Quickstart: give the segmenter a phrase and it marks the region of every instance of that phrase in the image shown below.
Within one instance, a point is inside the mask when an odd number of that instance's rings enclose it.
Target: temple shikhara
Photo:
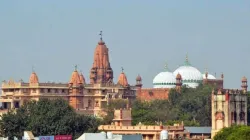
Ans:
[[[30,100],[38,100],[43,98],[47,98],[51,99],[56,98],[62,98],[68,101],[70,105],[80,113],[96,115],[101,115],[104,107],[112,100],[119,99],[123,99],[130,102],[136,98],[136,86],[132,86],[128,83],[126,75],[122,70],[117,81],[118,82],[114,81],[113,76],[113,70],[110,64],[109,57],[109,51],[105,43],[102,38],[102,33],[100,33],[101,37],[95,49],[94,56],[93,65],[89,73],[90,83],[86,83],[84,75],[78,71],[76,66],[74,71],[72,73],[68,83],[43,83],[39,81],[38,74],[34,71],[30,74],[29,82],[24,82],[23,80],[15,81],[11,79],[8,81],[3,81],[1,89],[2,93],[0,100],[2,103],[3,110],[4,109],[18,108],[26,102]]]

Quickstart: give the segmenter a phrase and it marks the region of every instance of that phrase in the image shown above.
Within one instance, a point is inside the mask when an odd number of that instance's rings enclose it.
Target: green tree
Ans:
[[[168,100],[155,100],[148,102],[141,101],[139,100],[135,101],[132,107],[132,114],[133,120],[132,124],[135,125],[140,122],[144,124],[156,124],[156,122],[161,122],[164,124],[168,124],[179,123],[183,121],[186,126],[211,126],[211,94],[213,87],[208,85],[201,85],[196,88],[188,88],[183,86],[180,93],[174,89],[170,90],[169,96]]]
[[[214,137],[213,139],[216,140],[249,140],[250,138],[250,127],[248,126],[232,126],[230,127],[224,128],[217,133]]]
[[[50,100],[46,99],[43,99],[38,101],[31,101],[25,104],[15,111],[13,110],[7,113],[2,115],[2,120],[0,120],[0,126],[1,134],[6,137],[13,138],[14,135],[21,139],[24,130],[32,131],[35,136],[47,135],[51,135],[68,134],[73,135],[74,138],[76,138],[85,132],[93,132],[97,131],[98,123],[99,125],[99,120],[93,117],[81,115],[77,114],[71,106],[69,106],[65,100],[61,99]]]

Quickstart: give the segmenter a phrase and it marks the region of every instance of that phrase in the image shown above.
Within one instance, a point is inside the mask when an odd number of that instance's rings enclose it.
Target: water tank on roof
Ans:
[[[113,133],[111,132],[107,132],[107,139],[113,139]]]
[[[160,140],[167,140],[168,138],[168,131],[164,130],[162,130],[160,134]]]
[[[107,136],[105,132],[103,131],[100,133],[105,137],[103,138],[107,138]]]

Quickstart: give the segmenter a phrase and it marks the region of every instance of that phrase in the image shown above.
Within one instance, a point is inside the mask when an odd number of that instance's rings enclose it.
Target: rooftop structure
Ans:
[[[209,138],[211,133],[207,134],[208,131],[204,131],[204,133],[201,133],[201,131],[195,131],[199,128],[193,129],[190,128],[186,130],[183,123],[179,124],[175,124],[174,126],[163,126],[161,122],[157,125],[144,125],[140,123],[138,125],[132,126],[131,123],[132,120],[131,115],[131,109],[126,108],[128,109],[123,109],[115,110],[114,114],[114,118],[112,124],[110,125],[100,125],[97,130],[111,132],[114,134],[122,134],[127,135],[140,134],[143,136],[143,140],[151,140],[149,139],[155,140],[159,140],[161,135],[161,132],[164,130],[168,132],[168,138],[181,138],[194,139]],[[191,133],[190,129],[191,130],[193,131]],[[202,126],[201,129],[203,129]]]

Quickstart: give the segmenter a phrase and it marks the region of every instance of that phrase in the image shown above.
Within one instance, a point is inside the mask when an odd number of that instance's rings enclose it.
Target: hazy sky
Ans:
[[[196,0],[170,1],[164,0],[160,1],[146,0],[93,0],[89,1],[77,0],[72,1],[64,0],[35,0],[23,0],[17,1],[1,0],[0,7],[0,80],[7,80],[11,78],[18,80],[21,78],[27,82],[32,71],[32,64],[34,66],[40,81],[68,82],[76,63],[79,69],[83,71],[85,77],[89,82],[89,72],[93,62],[93,53],[99,39],[99,31],[103,30],[103,38],[109,48],[111,65],[114,71],[115,82],[117,82],[117,78],[123,66],[130,84],[134,84],[137,74],[142,75],[144,87],[152,87],[152,80],[156,74],[164,70],[164,65],[167,62],[171,70],[175,70],[178,66],[183,64],[186,53],[188,53],[191,64],[196,67],[202,72],[208,67],[209,72],[213,74],[216,72],[218,78],[223,71],[225,78],[224,84],[226,88],[240,88],[242,75],[250,79],[250,75],[249,71],[250,67],[250,0]]]

